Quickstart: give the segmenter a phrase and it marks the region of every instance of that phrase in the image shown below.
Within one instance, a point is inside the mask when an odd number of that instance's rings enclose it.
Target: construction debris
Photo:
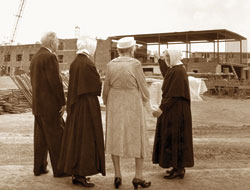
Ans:
[[[32,99],[32,89],[31,85],[30,78],[27,74],[23,74],[21,75],[17,75],[11,76],[11,78],[18,88],[19,90],[0,89],[0,114],[9,113],[21,113],[31,111]],[[63,85],[64,87],[65,94],[67,93],[69,78],[70,77],[66,74],[62,74],[61,76]]]
[[[27,112],[31,111],[31,107],[29,102],[28,102],[26,98],[20,90],[0,90],[0,114],[11,113],[15,114]]]
[[[12,79],[23,94],[29,103],[31,107],[32,104],[32,89],[30,81],[30,77],[26,74],[21,74],[23,75],[15,75],[11,77]]]

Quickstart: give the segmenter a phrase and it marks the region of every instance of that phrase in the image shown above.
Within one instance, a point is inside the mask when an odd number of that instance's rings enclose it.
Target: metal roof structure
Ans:
[[[234,32],[224,29],[218,29],[216,30],[208,30],[192,31],[178,32],[162,33],[142,34],[112,36],[113,39],[119,40],[120,38],[127,37],[134,37],[136,41],[141,42],[143,42],[149,44],[165,44],[192,43],[202,43],[220,41],[220,42],[233,41],[239,41],[248,39]]]
[[[119,40],[120,38],[127,37],[134,37],[137,43],[140,43],[150,45],[158,45],[158,52],[160,55],[160,45],[166,44],[168,48],[168,45],[181,44],[186,44],[186,57],[190,56],[191,50],[191,44],[196,43],[213,43],[214,45],[214,53],[216,52],[217,53],[217,57],[219,57],[220,52],[219,51],[219,46],[221,42],[234,42],[238,41],[240,44],[240,64],[242,64],[242,42],[243,40],[247,40],[247,38],[236,33],[225,29],[217,29],[213,30],[207,30],[191,31],[177,32],[163,33],[141,34],[134,34],[126,35],[114,36],[110,37],[115,40]],[[217,44],[217,51],[215,45],[215,44]],[[219,63],[219,58],[218,60],[218,65]]]

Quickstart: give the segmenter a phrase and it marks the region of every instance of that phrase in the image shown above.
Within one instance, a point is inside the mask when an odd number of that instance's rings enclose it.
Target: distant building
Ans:
[[[2,75],[5,74],[7,75],[12,74],[17,74],[22,71],[28,73],[29,73],[29,69],[31,60],[34,54],[41,48],[41,44],[35,44],[15,45],[11,46],[5,45],[0,47],[0,70]],[[58,51],[56,52],[59,64],[60,70],[65,70],[69,69],[71,62],[75,59],[77,49],[76,44],[77,38],[71,39],[59,39]],[[93,61],[96,63],[97,67],[101,70],[105,69],[106,64],[110,61],[110,39],[106,40],[106,41],[102,40],[98,40],[98,44],[95,57]]]
[[[4,74],[16,73],[18,70],[22,69],[28,72],[29,68],[30,62],[33,56],[41,46],[40,44],[30,44],[26,45],[20,45],[8,46],[10,45],[4,46],[0,46],[0,61],[1,73]]]
[[[5,70],[5,74],[16,74],[21,70],[22,70],[28,73],[31,60],[34,54],[40,49],[41,45],[42,44],[34,44],[19,45],[7,46],[0,46],[0,65],[3,71],[4,68]],[[61,69],[63,70],[68,68],[68,64],[72,61],[75,56],[76,50],[76,39],[60,39],[57,54],[59,64]]]
[[[240,53],[238,52],[220,52],[219,56],[219,60],[218,62],[218,57],[216,53],[212,52],[194,52],[191,54],[191,58],[186,59],[182,59],[186,66],[188,72],[201,73],[223,73],[227,74],[229,73],[233,73],[233,69],[234,69],[239,79],[250,79],[250,73],[248,69],[250,65],[249,66],[250,60],[250,53],[242,53],[242,57],[240,57]]]
[[[29,73],[29,68],[31,60],[33,56],[39,49],[41,46],[41,44],[34,44],[19,45],[7,46],[0,46],[0,70],[2,70],[2,74],[17,74],[22,71],[28,73]],[[116,47],[116,43],[112,42],[111,37],[106,40],[97,40],[97,47],[93,62],[96,64],[97,68],[100,72],[105,72],[107,63],[114,58],[118,56]],[[58,59],[59,65],[61,71],[69,69],[70,65],[75,58],[77,49],[76,45],[77,39],[73,38],[71,39],[59,39],[58,49],[56,53]],[[135,57],[141,61],[148,68],[147,57],[147,51],[146,46],[139,46],[135,53]],[[151,72],[151,68],[149,69],[145,69],[145,71]],[[157,64],[151,63],[154,64],[157,68]]]
[[[245,53],[243,52],[241,57],[239,52],[220,52],[219,55],[215,52],[194,52],[190,54],[190,58],[184,58],[183,61],[188,73],[189,72],[196,73],[221,73],[230,74],[235,72],[239,79],[250,79],[250,73],[249,69],[250,59],[250,53]],[[29,73],[29,68],[32,57],[42,45],[37,43],[35,44],[18,45],[10,46],[8,45],[0,46],[0,75],[7,74],[17,74],[21,72],[25,72]],[[106,40],[98,40],[96,52],[93,62],[95,63],[101,75],[105,73],[107,63],[118,55],[116,47],[117,41],[114,41],[112,37],[111,37]],[[77,48],[76,46],[77,38],[73,38],[71,39],[59,39],[59,42],[57,54],[60,70],[68,70],[76,55]],[[161,75],[157,61],[157,57],[149,52],[145,43],[137,41],[138,45],[134,57],[141,61],[145,75]]]

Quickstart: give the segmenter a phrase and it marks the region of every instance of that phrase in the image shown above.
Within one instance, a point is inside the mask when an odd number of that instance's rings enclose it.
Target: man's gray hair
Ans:
[[[57,36],[55,32],[48,32],[46,33],[42,36],[41,41],[42,46],[49,47],[51,46],[51,42],[52,42],[57,39]]]

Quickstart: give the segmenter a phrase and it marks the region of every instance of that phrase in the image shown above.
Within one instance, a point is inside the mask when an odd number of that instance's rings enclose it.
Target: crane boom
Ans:
[[[5,50],[5,54],[6,56],[10,56],[12,46],[15,40],[16,35],[17,31],[23,12],[26,1],[27,0],[20,0],[19,5],[18,11],[16,15],[15,15],[17,18],[13,28],[13,31],[11,37],[9,41],[9,45],[7,46]],[[8,74],[12,75],[13,65],[12,60],[8,65],[8,61],[10,60],[5,60],[4,55],[3,60],[4,58],[4,64],[6,68],[10,67],[10,73]]]
[[[20,18],[22,17],[23,12],[26,1],[27,0],[20,0],[18,11],[16,17],[17,17],[14,27],[11,38],[10,43],[11,44],[13,44],[15,40],[17,30],[20,22]]]

